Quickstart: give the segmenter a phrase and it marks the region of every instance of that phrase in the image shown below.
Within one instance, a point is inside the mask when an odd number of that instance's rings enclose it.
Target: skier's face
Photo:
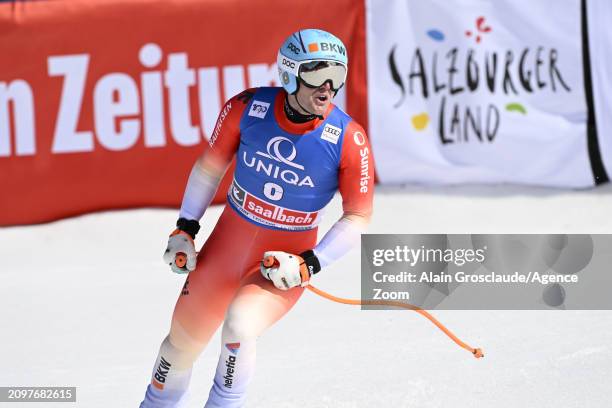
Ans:
[[[300,105],[308,111],[303,113],[309,113],[319,115],[324,115],[332,100],[334,92],[333,92],[328,81],[321,86],[317,88],[310,88],[306,86],[300,86],[296,96]]]

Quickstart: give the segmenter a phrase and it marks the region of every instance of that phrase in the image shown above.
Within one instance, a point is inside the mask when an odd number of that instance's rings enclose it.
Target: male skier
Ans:
[[[223,321],[222,350],[206,408],[244,406],[247,386],[254,372],[256,339],[266,329],[287,313],[300,297],[311,276],[342,256],[358,243],[360,235],[368,224],[372,209],[374,163],[368,139],[362,127],[330,102],[344,84],[347,73],[346,49],[339,39],[325,31],[309,29],[299,31],[288,37],[279,49],[277,61],[282,87],[265,87],[246,90],[226,102],[220,114],[208,149],[193,166],[183,198],[176,230],[170,236],[164,259],[176,273],[189,273],[174,310],[170,332],[162,343],[141,408],[156,407],[179,407],[184,405],[193,363]],[[236,157],[236,168],[223,213],[198,255],[193,241],[199,229],[199,221],[210,203],[221,178],[233,157]],[[341,192],[344,214],[317,244],[317,226],[323,209],[337,191]]]

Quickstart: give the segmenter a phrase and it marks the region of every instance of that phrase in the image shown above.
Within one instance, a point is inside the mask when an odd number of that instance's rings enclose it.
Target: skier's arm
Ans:
[[[245,91],[226,102],[217,120],[213,133],[210,138],[209,146],[198,159],[192,168],[182,201],[179,217],[184,219],[198,221],[203,215],[213,198],[219,183],[238,147],[240,135],[239,127],[242,114],[248,102],[250,91]]]
[[[344,137],[340,163],[339,180],[339,189],[343,202],[343,215],[324,236],[314,249],[314,253],[318,259],[321,268],[340,258],[359,243],[361,233],[365,232],[366,228],[369,223],[372,212],[374,181],[374,163],[371,148],[365,132],[357,123],[351,122],[348,126]]]
[[[210,138],[209,145],[198,159],[192,168],[183,197],[176,228],[170,236],[166,250],[163,257],[164,261],[170,265],[172,270],[177,273],[184,273],[194,270],[196,266],[196,255],[195,246],[193,241],[200,228],[199,221],[210,204],[214,196],[220,181],[238,147],[240,138],[240,120],[252,93],[248,90],[234,97],[227,101],[218,117],[213,133]]]

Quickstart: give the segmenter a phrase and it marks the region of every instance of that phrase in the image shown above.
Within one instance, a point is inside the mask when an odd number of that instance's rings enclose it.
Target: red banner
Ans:
[[[150,206],[179,206],[192,163],[203,150],[224,101],[244,89],[253,86],[278,85],[275,61],[277,50],[284,38],[298,29],[317,27],[332,32],[346,43],[350,60],[346,94],[347,110],[362,125],[367,126],[364,3],[352,0],[287,2],[259,1],[240,2],[198,1],[163,2],[151,1],[66,0],[0,4],[0,209],[0,225],[37,223],[97,210]],[[227,182],[219,189],[217,201],[224,199]]]

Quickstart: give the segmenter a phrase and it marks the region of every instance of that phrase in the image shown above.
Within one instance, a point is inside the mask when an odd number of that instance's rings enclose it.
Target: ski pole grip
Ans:
[[[178,252],[175,257],[175,262],[176,266],[180,268],[184,268],[185,267],[187,262],[187,258],[186,254],[182,252]]]
[[[275,263],[279,263],[278,262],[274,256],[267,256],[263,259],[262,263],[264,267],[268,268],[274,266]]]

